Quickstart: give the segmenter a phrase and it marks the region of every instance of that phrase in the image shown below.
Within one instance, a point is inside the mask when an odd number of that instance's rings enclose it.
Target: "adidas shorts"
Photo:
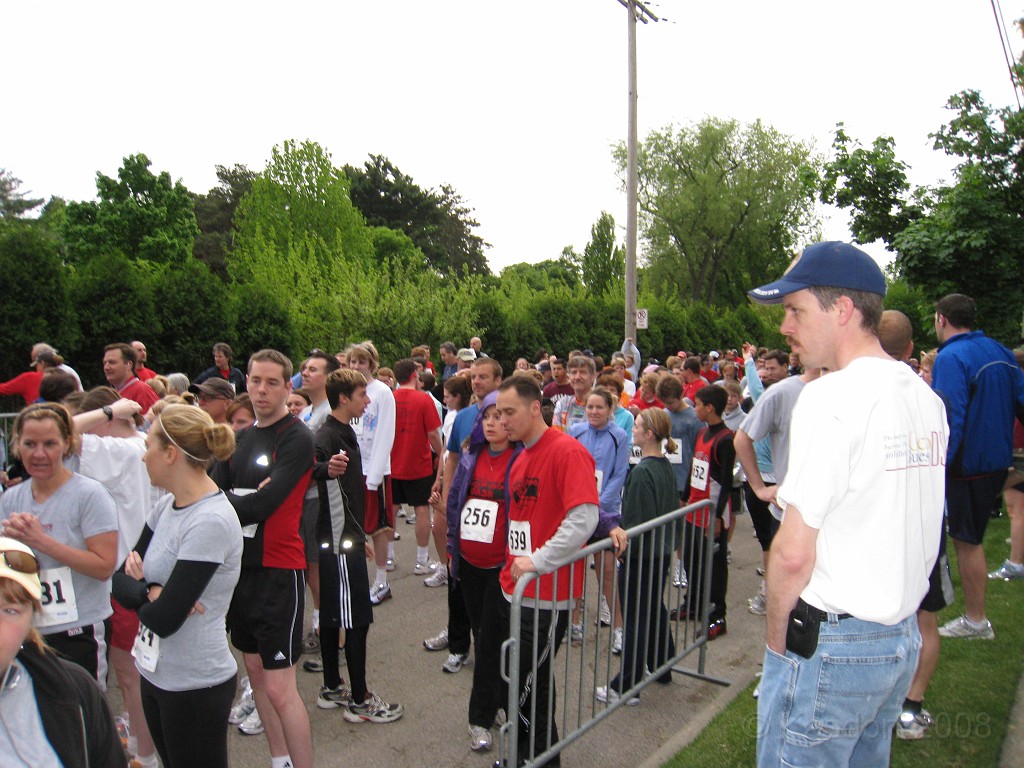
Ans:
[[[305,572],[301,570],[266,568],[243,568],[228,611],[227,622],[232,645],[243,653],[260,655],[264,669],[283,669],[295,665],[301,657],[305,583]]]

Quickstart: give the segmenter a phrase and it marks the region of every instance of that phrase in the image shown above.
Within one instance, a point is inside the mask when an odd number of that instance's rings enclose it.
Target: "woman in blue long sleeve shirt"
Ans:
[[[607,389],[594,388],[587,397],[585,406],[587,422],[574,425],[566,432],[581,442],[595,460],[599,499],[599,520],[592,542],[610,536],[615,542],[617,552],[625,548],[626,533],[621,527],[621,496],[628,468],[629,438],[623,429],[612,420],[615,404],[614,396]],[[622,621],[620,599],[614,599],[615,556],[610,550],[603,553],[603,562],[599,569],[602,598],[599,619],[603,625],[613,624],[613,653],[620,653],[622,646]],[[571,635],[573,640],[583,639],[578,607],[573,611]],[[611,605],[614,605],[614,624],[611,616]]]

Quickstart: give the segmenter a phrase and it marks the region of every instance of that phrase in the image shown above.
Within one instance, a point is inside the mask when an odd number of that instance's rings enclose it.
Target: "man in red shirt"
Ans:
[[[415,511],[417,553],[414,573],[418,575],[430,575],[439,565],[429,561],[428,550],[431,528],[429,500],[436,470],[435,460],[443,451],[440,429],[441,422],[431,397],[418,389],[419,381],[415,362],[409,358],[396,361],[394,369],[398,386],[394,391],[396,414],[394,442],[391,451],[391,474],[393,502],[396,506],[403,503],[412,506]]]
[[[158,374],[145,366],[147,359],[147,349],[143,342],[137,340],[131,342],[130,346],[135,350],[137,357],[135,372],[140,381],[145,382],[155,377]]]
[[[115,343],[106,345],[102,362],[104,375],[109,384],[113,388],[123,397],[139,403],[142,407],[142,412],[144,415],[159,398],[153,389],[139,380],[135,373],[135,369],[137,362],[137,355],[135,351],[130,345],[123,343]]]
[[[530,572],[541,574],[524,591],[520,641],[523,654],[519,672],[520,714],[517,743],[519,760],[532,759],[558,740],[553,709],[553,692],[549,692],[549,669],[566,633],[572,600],[581,598],[585,575],[583,559],[569,567],[565,567],[594,533],[598,520],[598,497],[594,459],[580,443],[558,430],[548,428],[541,413],[541,390],[531,378],[513,376],[502,383],[497,396],[497,411],[510,440],[525,445],[511,467],[508,482],[508,554],[499,578],[504,597],[503,610],[507,612],[518,579]],[[539,660],[534,674],[532,658]],[[538,655],[532,656],[535,641]],[[558,574],[556,594],[554,571]],[[570,580],[575,594],[569,594]],[[557,758],[547,765],[559,765]]]
[[[692,403],[695,403],[694,397],[699,390],[710,383],[701,374],[701,367],[700,358],[691,356],[684,361],[681,372],[681,377],[683,384],[683,396]]]

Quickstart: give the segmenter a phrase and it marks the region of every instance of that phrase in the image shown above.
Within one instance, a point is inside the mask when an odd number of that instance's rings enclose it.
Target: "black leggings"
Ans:
[[[141,680],[141,697],[146,720],[164,768],[228,768],[227,735],[228,718],[236,688],[236,675],[226,681],[212,687],[182,691],[166,691],[155,686],[143,676]]]
[[[364,702],[368,692],[366,686],[366,672],[368,625],[346,629],[345,653],[353,699],[357,703]],[[341,681],[337,647],[340,639],[340,628],[320,624],[321,656],[324,669],[323,676],[325,686],[332,689],[337,687]]]

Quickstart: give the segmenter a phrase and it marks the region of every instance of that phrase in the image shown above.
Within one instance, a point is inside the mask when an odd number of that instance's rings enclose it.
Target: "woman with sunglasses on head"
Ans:
[[[12,539],[0,537],[0,762],[7,768],[85,768],[92,766],[119,768],[126,766],[126,757],[117,734],[109,708],[94,680],[78,666],[61,658],[46,646],[32,622],[42,609],[40,602],[43,592],[38,573],[40,564],[30,548]]]
[[[213,460],[227,460],[235,449],[234,433],[227,424],[215,424],[207,412],[183,404],[164,407],[147,436],[144,461],[152,483],[169,491],[151,510],[136,548],[128,557],[124,571],[114,575],[114,597],[127,608],[137,610],[141,626],[132,651],[142,678],[142,703],[146,718],[164,768],[203,766],[222,768],[227,766],[227,724],[234,693],[237,665],[228,647],[224,621],[240,571],[243,532],[231,504],[206,473]]]
[[[101,483],[69,470],[63,462],[77,452],[79,443],[69,411],[59,404],[32,404],[18,415],[13,429],[12,448],[24,465],[30,479],[8,490],[0,499],[2,535],[21,542],[33,550],[40,563],[41,609],[34,622],[50,646],[88,671],[105,691],[106,686],[108,641],[112,609],[110,601],[111,576],[116,564],[119,522],[115,501]]]

